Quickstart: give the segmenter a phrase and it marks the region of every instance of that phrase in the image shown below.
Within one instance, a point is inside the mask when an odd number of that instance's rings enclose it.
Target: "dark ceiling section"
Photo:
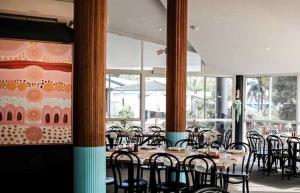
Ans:
[[[60,23],[53,20],[54,19],[40,18],[36,17],[36,18],[31,17],[11,15],[9,18],[7,15],[0,14],[0,38],[24,39],[34,40],[47,41],[59,42],[66,43],[73,43],[73,29],[68,27],[65,23]]]

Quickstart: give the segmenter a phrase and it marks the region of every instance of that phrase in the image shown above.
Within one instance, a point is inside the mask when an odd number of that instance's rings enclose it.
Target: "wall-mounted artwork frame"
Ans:
[[[68,44],[47,42],[26,40],[0,39],[0,145],[34,145],[57,144],[72,144],[72,48],[72,44]]]

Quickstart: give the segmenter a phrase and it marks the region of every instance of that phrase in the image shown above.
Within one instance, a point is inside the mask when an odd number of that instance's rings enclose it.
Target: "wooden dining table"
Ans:
[[[185,158],[189,156],[196,155],[203,155],[207,154],[207,150],[206,149],[192,150],[183,149],[179,150],[170,150],[166,148],[158,148],[154,149],[141,149],[137,152],[132,152],[137,155],[142,163],[148,163],[151,156],[152,155],[156,153],[168,153],[173,155],[182,163]],[[217,158],[212,158],[216,165],[217,169],[222,170],[226,169],[229,167],[233,166],[233,165],[241,163],[243,158],[246,154],[244,152],[238,153],[230,153],[227,152],[223,153],[219,153],[219,157]],[[115,150],[111,150],[107,152],[106,156],[108,160]]]

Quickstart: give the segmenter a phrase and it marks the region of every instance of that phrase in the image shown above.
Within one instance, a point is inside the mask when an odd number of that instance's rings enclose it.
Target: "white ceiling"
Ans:
[[[291,73],[300,72],[300,10],[300,0],[202,0],[189,0],[190,24],[199,26],[200,30],[196,32],[191,33],[189,38],[195,48],[206,63],[223,71],[229,71],[236,74],[258,74],[281,73]],[[269,51],[264,48],[270,47]]]
[[[189,41],[200,55],[207,65],[204,67],[204,71],[211,73],[237,74],[262,74],[285,73],[293,73],[300,72],[300,0],[193,0],[189,0],[189,24],[198,26],[200,30],[196,31],[189,30]],[[166,32],[166,10],[160,0],[108,0],[109,24],[109,30],[116,33],[144,39],[162,43],[165,42]],[[73,11],[73,4],[68,2],[63,2],[52,0],[28,0],[24,1],[16,0],[0,0],[0,12],[3,12],[59,18],[62,21],[67,21],[72,19]],[[157,30],[160,28],[164,29],[161,31]],[[264,49],[267,47],[271,49]]]

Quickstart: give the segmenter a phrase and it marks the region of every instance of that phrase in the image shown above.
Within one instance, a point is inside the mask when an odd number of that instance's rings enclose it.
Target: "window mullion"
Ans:
[[[269,93],[270,91],[269,96],[269,113],[268,118],[270,121],[271,123],[272,119],[272,107],[273,109],[272,100],[272,94],[273,90],[272,79],[274,78],[270,77],[269,85],[270,83],[269,87],[270,87]]]

